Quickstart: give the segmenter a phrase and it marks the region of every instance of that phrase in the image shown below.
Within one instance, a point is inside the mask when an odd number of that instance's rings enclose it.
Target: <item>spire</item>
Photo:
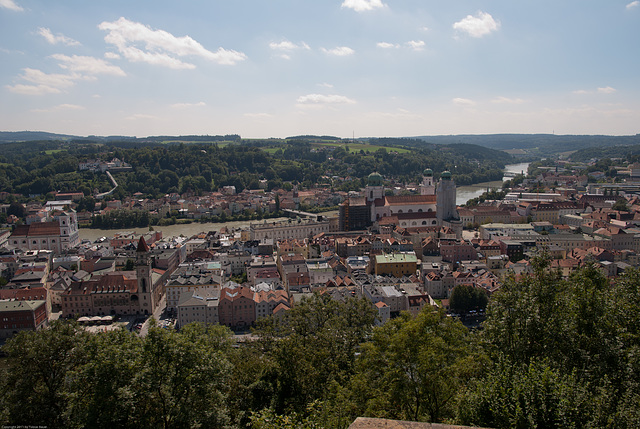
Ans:
[[[136,252],[149,252],[149,248],[143,236],[141,236],[138,244]]]

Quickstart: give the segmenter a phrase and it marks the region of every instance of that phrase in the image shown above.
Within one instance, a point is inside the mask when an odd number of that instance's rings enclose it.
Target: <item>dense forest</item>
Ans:
[[[609,147],[635,145],[640,144],[640,134],[624,136],[592,135],[566,135],[544,134],[489,134],[487,135],[458,135],[428,136],[416,137],[416,139],[429,143],[444,144],[467,143],[500,150],[523,149],[528,155],[545,156],[552,156],[560,153],[595,147]]]
[[[345,428],[359,415],[418,421],[447,422],[497,428],[640,428],[640,272],[631,270],[613,283],[593,267],[584,267],[565,280],[548,268],[548,260],[543,256],[533,259],[534,275],[510,279],[491,297],[483,329],[469,330],[453,317],[427,307],[415,317],[403,314],[380,327],[372,327],[376,313],[368,301],[353,298],[338,302],[325,295],[315,295],[295,306],[284,318],[261,319],[254,333],[256,340],[237,343],[225,327],[190,325],[180,331],[152,328],[144,339],[124,330],[90,335],[73,323],[56,321],[51,329],[19,334],[2,348],[8,357],[0,362],[0,424],[45,425],[50,428],[116,427]]]
[[[619,158],[631,162],[637,162],[640,158],[640,144],[633,145],[605,147],[591,147],[578,150],[570,155],[569,159],[572,161],[584,162],[592,159],[613,158]]]
[[[472,145],[451,145],[445,146],[425,145],[408,150],[358,144],[349,149],[349,143],[313,144],[304,139],[294,140],[253,140],[236,143],[191,143],[177,142],[173,144],[134,141],[110,142],[68,141],[64,142],[48,141],[0,144],[0,190],[21,195],[44,195],[51,191],[70,192],[83,192],[87,197],[95,191],[104,192],[112,187],[104,174],[78,170],[78,162],[96,158],[108,161],[115,157],[132,165],[133,171],[113,173],[119,185],[112,198],[121,198],[140,192],[148,197],[157,197],[172,192],[197,194],[214,190],[227,185],[234,185],[238,191],[259,188],[261,180],[267,180],[267,190],[295,185],[306,189],[320,182],[339,190],[358,190],[364,185],[367,176],[374,171],[382,173],[386,178],[406,183],[419,180],[423,170],[428,167],[437,173],[449,169],[458,185],[463,185],[500,179],[505,164],[512,160],[507,153]],[[334,176],[348,179],[344,182],[333,180]],[[227,139],[238,136],[223,136]]]

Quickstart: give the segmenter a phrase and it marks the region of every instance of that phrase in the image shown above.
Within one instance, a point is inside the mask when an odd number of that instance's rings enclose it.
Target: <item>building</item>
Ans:
[[[207,262],[209,263],[192,264],[181,266],[173,273],[165,287],[166,299],[166,308],[171,311],[176,309],[182,296],[187,292],[192,292],[196,290],[219,290],[223,280],[219,262]]]
[[[163,291],[163,274],[151,268],[150,250],[141,236],[136,253],[136,270],[111,272],[93,276],[87,280],[76,281],[72,282],[68,289],[61,294],[62,302],[62,317],[69,317],[79,315],[84,316],[124,314],[122,315],[152,314],[160,301]]]
[[[244,328],[248,327],[254,323],[256,318],[255,302],[253,298],[253,293],[250,288],[244,287],[237,287],[233,288],[223,288],[220,294],[218,315],[219,313],[219,323],[234,328]]]
[[[443,172],[436,191],[433,179],[433,171],[427,168],[424,172],[419,195],[386,196],[382,176],[375,172],[369,175],[363,197],[349,198],[344,201],[340,207],[340,229],[344,231],[361,230],[371,226],[375,221],[380,225],[391,222],[398,226],[409,227],[440,226],[450,226],[461,237],[462,226],[455,202],[456,198],[456,189],[455,184],[451,179],[451,173],[447,171]],[[368,212],[369,219],[364,218]]]
[[[295,220],[291,219],[281,222],[272,222],[254,223],[250,225],[250,239],[262,242],[268,239],[278,240],[291,239],[303,240],[321,233],[330,233],[330,220],[299,219],[299,218]]]
[[[12,301],[0,301],[0,338],[8,338],[13,336],[22,331],[32,331],[44,328],[48,325],[48,317],[45,300],[36,300],[32,301],[26,300],[16,300]]]
[[[25,225],[17,225],[8,241],[10,245],[25,250],[49,250],[55,253],[61,253],[77,246],[80,242],[76,213],[72,210],[64,211],[56,209],[47,211],[48,210],[42,209],[43,214],[42,221],[35,222]]]
[[[418,262],[417,258],[414,253],[398,253],[394,254],[375,255],[374,269],[375,275],[390,275],[394,277],[400,278],[404,276],[410,276],[416,274]]]
[[[287,309],[291,309],[291,301],[289,295],[283,290],[279,290],[275,291],[271,290],[272,291],[262,291],[254,293],[255,311],[255,320],[273,315],[275,310],[281,305],[285,305]]]
[[[177,320],[176,324],[177,328],[181,328],[190,323],[202,323],[204,326],[219,323],[219,297],[220,293],[219,289],[205,288],[195,288],[194,290],[183,292],[179,302],[176,307],[177,309]]]

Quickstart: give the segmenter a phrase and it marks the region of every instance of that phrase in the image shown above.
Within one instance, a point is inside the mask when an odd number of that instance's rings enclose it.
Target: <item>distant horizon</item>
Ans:
[[[239,133],[235,132],[223,133],[211,133],[199,134],[195,133],[173,134],[153,134],[143,135],[105,134],[76,134],[65,132],[55,132],[40,130],[20,130],[16,131],[0,130],[0,133],[39,133],[86,138],[95,137],[102,138],[119,137],[140,139],[163,136],[172,137],[183,137],[192,136],[197,137],[234,135],[238,135],[242,139],[254,140],[263,139],[282,139],[307,136],[314,137],[334,137],[343,140],[356,139],[382,139],[386,138],[399,139],[420,139],[426,137],[489,136],[524,136],[528,135],[535,136],[556,136],[561,137],[566,136],[589,137],[595,137],[599,136],[608,137],[631,137],[640,135],[640,133],[626,134],[568,134],[546,133],[519,133],[515,132],[477,133],[441,134],[426,134],[410,136],[355,136],[343,137],[326,133],[318,134],[305,133],[292,135],[288,135],[281,137],[276,136],[260,137],[246,137]]]

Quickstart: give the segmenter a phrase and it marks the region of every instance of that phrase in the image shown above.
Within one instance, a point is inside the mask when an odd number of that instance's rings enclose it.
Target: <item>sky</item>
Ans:
[[[640,0],[455,0],[181,0],[0,0],[0,131],[42,131],[78,135],[205,135],[238,134],[245,138],[277,138],[305,134],[351,137],[401,137],[449,134],[534,133],[627,135],[640,133]]]

